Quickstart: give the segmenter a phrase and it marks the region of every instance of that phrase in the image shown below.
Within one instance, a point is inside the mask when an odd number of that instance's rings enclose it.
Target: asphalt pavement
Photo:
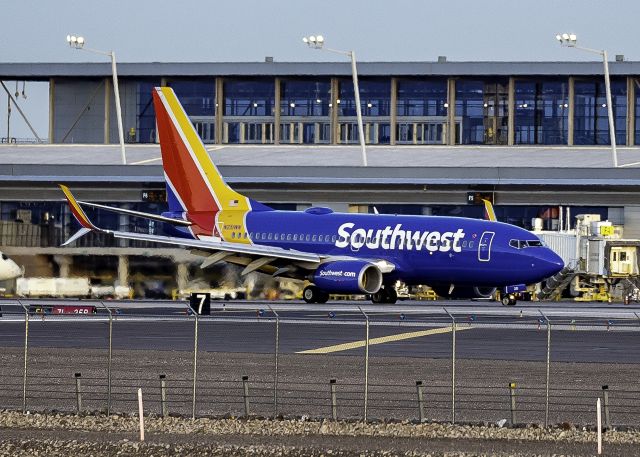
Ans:
[[[211,315],[198,318],[200,351],[267,354],[274,351],[278,326],[278,350],[284,354],[358,355],[363,353],[367,338],[368,319],[370,356],[447,358],[451,357],[455,319],[456,357],[466,359],[545,361],[547,356],[547,337],[551,337],[551,357],[554,361],[571,362],[640,363],[640,320],[637,307],[594,304],[523,303],[516,307],[506,307],[487,302],[400,302],[396,305],[373,305],[363,302],[336,302],[313,306],[302,302],[234,302],[213,302]],[[188,313],[187,304],[179,302],[129,302],[106,302],[113,316],[113,349],[163,350],[190,351],[194,343],[195,317]],[[48,348],[104,348],[108,346],[108,312],[98,306],[95,314],[87,316],[69,315],[62,316],[31,314],[29,322],[29,346]],[[24,311],[5,300],[1,304],[3,316],[0,320],[0,347],[18,347],[24,345]],[[79,301],[23,301],[29,311],[53,303],[73,304]]]

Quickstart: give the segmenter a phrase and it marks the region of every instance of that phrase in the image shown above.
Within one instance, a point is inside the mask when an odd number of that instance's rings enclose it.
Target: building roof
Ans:
[[[370,146],[367,151],[369,167],[362,167],[360,148],[352,146],[225,145],[208,147],[210,154],[224,176],[232,183],[351,184],[493,185],[622,186],[640,187],[640,147],[623,147],[618,150],[619,165],[634,164],[628,167],[613,169],[609,147],[560,147],[420,146]],[[128,165],[120,165],[120,150],[118,145],[1,145],[0,150],[0,182],[86,182],[159,183],[164,182],[159,145],[127,145]]]
[[[358,71],[361,76],[497,76],[583,76],[602,75],[603,71],[602,61],[587,62],[398,62],[358,62]],[[120,77],[201,77],[224,76],[351,76],[351,68],[349,62],[151,62],[149,63],[118,63],[118,73]],[[0,79],[22,79],[44,80],[57,77],[71,77],[86,78],[111,76],[111,64],[106,63],[0,63]],[[628,76],[640,74],[640,62],[610,62],[610,71],[611,75]]]

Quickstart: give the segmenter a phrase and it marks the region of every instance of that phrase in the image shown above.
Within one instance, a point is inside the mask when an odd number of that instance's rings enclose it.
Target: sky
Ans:
[[[408,0],[381,1],[377,0],[186,0],[170,2],[143,0],[67,0],[63,2],[42,0],[0,0],[3,22],[0,32],[0,62],[72,62],[105,61],[102,56],[70,49],[65,41],[68,33],[85,36],[87,46],[103,50],[115,50],[118,62],[178,62],[263,61],[265,56],[273,56],[276,61],[336,61],[334,54],[307,49],[300,39],[305,35],[322,34],[330,47],[355,51],[359,61],[433,61],[444,55],[451,61],[568,61],[595,60],[596,56],[561,47],[554,38],[558,32],[574,32],[583,46],[608,50],[612,60],[615,54],[624,54],[627,60],[640,60],[640,0],[458,0],[454,1]],[[47,84],[30,84],[20,104],[41,133],[46,135]],[[12,136],[32,136],[15,112],[11,117]],[[6,135],[6,95],[0,89],[0,137]],[[9,90],[15,92],[15,82]]]

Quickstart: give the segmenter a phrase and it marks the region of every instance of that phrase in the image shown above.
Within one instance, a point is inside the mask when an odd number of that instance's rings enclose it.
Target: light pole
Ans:
[[[600,55],[603,60],[606,95],[606,100],[610,133],[610,137],[612,156],[614,168],[618,167],[617,149],[615,131],[611,92],[607,50],[599,50],[583,47],[577,45],[577,38],[576,34],[562,33],[564,34],[557,34],[556,38],[562,46],[570,47],[582,50],[588,52]]]
[[[330,48],[324,47],[324,38],[321,34],[316,36],[312,35],[307,37],[303,37],[303,42],[307,44],[310,48],[324,50],[335,53],[348,56],[351,61],[352,76],[353,80],[355,100],[358,129],[359,142],[361,149],[363,166],[367,167],[367,159],[365,142],[359,91],[355,52],[353,51],[343,51]]]
[[[121,107],[120,102],[118,81],[115,52],[113,51],[103,51],[90,48],[84,46],[85,42],[85,38],[81,36],[71,35],[67,35],[67,41],[70,47],[83,50],[97,54],[109,56],[111,60],[113,82],[116,107],[117,121],[122,163],[126,165],[126,154],[124,142]]]

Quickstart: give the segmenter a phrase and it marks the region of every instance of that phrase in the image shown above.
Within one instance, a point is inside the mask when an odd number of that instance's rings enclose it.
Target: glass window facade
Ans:
[[[137,117],[136,142],[141,143],[152,143],[156,142],[156,121],[155,112],[153,104],[152,94],[155,87],[160,86],[160,81],[141,81],[136,84],[136,107]]]
[[[515,81],[515,125],[514,140],[516,144],[568,144],[568,114],[569,110],[568,81]]]
[[[325,117],[329,116],[329,106],[331,101],[330,84],[329,80],[322,81],[304,80],[285,80],[280,82],[280,107],[282,116],[301,116],[305,117],[314,116],[320,116]]]
[[[358,80],[360,96],[362,116],[390,116],[390,105],[391,85],[390,78],[377,80],[361,79]],[[341,80],[339,83],[338,112],[340,116],[356,116],[354,89],[353,83],[351,79],[348,80]]]
[[[508,136],[508,81],[494,79],[490,81],[476,80],[456,80],[456,107],[455,116],[462,119],[461,125],[457,126],[460,131],[456,132],[456,142],[464,144],[507,144]]]
[[[575,81],[575,88],[574,145],[589,145],[610,144],[608,117],[608,110],[606,104],[606,92],[604,82],[590,81]],[[614,120],[615,124],[616,140],[617,144],[626,144],[626,113],[627,109],[626,92],[626,81],[620,80],[611,80],[611,88]]]
[[[172,87],[178,98],[189,116],[215,116],[215,81],[171,81],[168,85]]]
[[[409,117],[416,116],[424,117],[429,116],[447,116],[447,81],[443,79],[437,80],[411,80],[401,79],[397,81],[397,117],[405,116]]]
[[[274,80],[225,80],[223,87],[224,101],[224,115],[229,116],[274,116],[274,105],[275,85]]]

